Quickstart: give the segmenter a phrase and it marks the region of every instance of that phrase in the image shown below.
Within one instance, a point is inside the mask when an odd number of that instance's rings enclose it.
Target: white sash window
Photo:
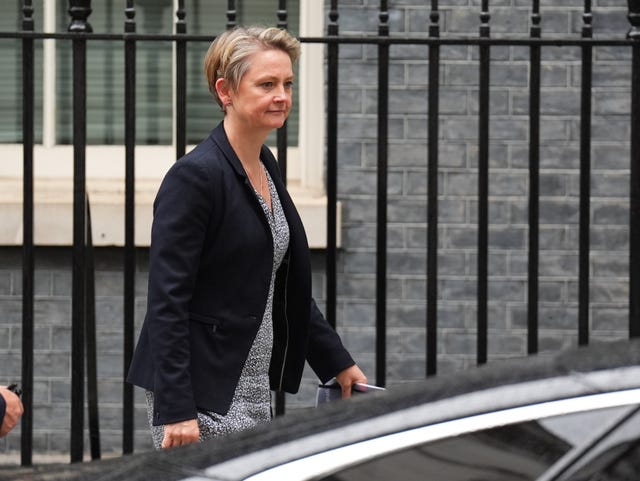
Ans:
[[[72,57],[71,40],[36,40],[35,157],[35,242],[46,245],[67,245],[71,243],[73,153],[72,148]],[[92,204],[95,244],[122,245],[124,217],[124,53],[122,41],[88,41],[87,49],[87,186]],[[175,59],[173,42],[139,41],[137,45],[136,76],[136,243],[148,245],[152,201],[162,176],[175,160]],[[325,241],[326,198],[324,194],[324,99],[323,46],[303,44],[303,55],[296,69],[294,109],[288,121],[288,183],[305,222],[312,247],[322,247]],[[2,185],[0,206],[9,222],[0,229],[0,244],[21,244],[22,111],[21,40],[0,41],[0,57],[4,65],[15,65],[0,72],[4,116],[0,116],[0,181]],[[192,146],[203,139],[222,118],[220,110],[208,91],[203,72],[203,60],[209,42],[189,42],[187,49],[187,143]],[[227,0],[185,0],[187,34],[209,35],[226,29]],[[175,26],[177,0],[136,0],[136,33],[173,33]],[[288,28],[296,36],[319,36],[323,34],[323,3],[315,0],[288,1]],[[34,0],[36,31],[66,31],[69,21],[67,0]],[[94,1],[89,21],[96,33],[118,33],[123,31],[125,18],[122,1]],[[238,2],[236,23],[277,25],[277,1],[243,0]],[[19,30],[22,14],[16,1],[14,11],[0,17],[0,31]],[[268,145],[275,145],[275,133],[268,140]]]

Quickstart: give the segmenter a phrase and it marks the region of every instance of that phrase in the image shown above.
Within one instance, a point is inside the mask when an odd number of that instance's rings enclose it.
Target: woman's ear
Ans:
[[[220,78],[215,81],[215,86],[217,94],[223,105],[227,105],[231,102],[230,91],[226,79]]]

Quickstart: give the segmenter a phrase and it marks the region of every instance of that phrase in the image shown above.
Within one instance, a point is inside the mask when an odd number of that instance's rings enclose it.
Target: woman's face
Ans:
[[[232,116],[244,126],[253,130],[267,133],[272,130],[281,127],[289,114],[292,104],[293,72],[290,57],[284,52],[280,50],[256,51],[249,59],[249,67],[243,76],[236,90],[229,90],[228,94],[231,105],[227,107],[227,116]]]

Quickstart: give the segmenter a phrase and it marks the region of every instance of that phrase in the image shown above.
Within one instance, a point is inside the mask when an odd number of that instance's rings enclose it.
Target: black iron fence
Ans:
[[[438,188],[440,48],[446,45],[475,46],[479,51],[477,291],[477,363],[487,362],[488,208],[491,49],[496,46],[523,46],[529,49],[529,189],[528,212],[528,353],[538,352],[539,179],[540,151],[541,48],[548,46],[581,48],[579,263],[579,344],[589,343],[589,234],[590,220],[592,48],[598,46],[617,46],[632,50],[629,243],[629,337],[640,337],[640,0],[628,0],[629,31],[612,38],[593,38],[591,0],[584,0],[582,31],[578,38],[543,38],[539,0],[532,0],[529,36],[492,38],[489,0],[481,0],[477,37],[441,37],[438,0],[432,0],[427,36],[395,36],[390,34],[388,1],[380,0],[377,36],[340,36],[338,0],[329,1],[327,34],[321,37],[301,37],[303,43],[326,44],[327,76],[327,110],[326,179],[328,202],[326,264],[326,319],[336,325],[337,204],[339,49],[342,44],[376,45],[378,53],[377,143],[376,338],[376,383],[385,385],[386,343],[388,125],[390,47],[394,45],[424,45],[428,47],[428,143],[427,214],[426,371],[429,376],[437,372]],[[100,458],[96,369],[92,244],[85,169],[87,137],[87,43],[99,41],[124,43],[125,152],[124,335],[124,364],[126,372],[134,346],[134,291],[136,252],[134,242],[134,185],[136,114],[136,52],[139,41],[166,41],[175,42],[176,124],[176,158],[186,153],[186,53],[188,42],[209,42],[213,37],[187,33],[185,2],[180,0],[175,16],[175,34],[136,34],[136,8],[134,0],[125,0],[123,34],[91,33],[91,0],[69,0],[70,23],[67,32],[47,33],[34,31],[34,11],[31,0],[22,1],[22,30],[0,33],[0,38],[22,39],[23,192],[22,375],[25,411],[22,421],[21,460],[26,466],[32,463],[33,400],[34,264],[34,165],[34,42],[44,39],[68,39],[73,43],[73,166],[72,374],[71,391],[71,461],[82,461],[84,422],[85,386],[88,392],[89,426],[92,458]],[[123,453],[133,452],[133,390],[125,384],[123,399]],[[278,131],[278,159],[285,174],[287,166],[287,126]],[[287,1],[280,0],[275,11],[278,27],[287,28]],[[226,15],[228,29],[236,24],[236,1],[229,0]],[[284,413],[284,397],[277,398],[277,413]]]

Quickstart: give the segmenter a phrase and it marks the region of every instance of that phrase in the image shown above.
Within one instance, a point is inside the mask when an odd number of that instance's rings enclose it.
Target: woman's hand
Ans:
[[[166,448],[185,445],[198,442],[199,440],[199,428],[197,419],[188,420],[164,425],[164,435],[161,447]]]
[[[21,400],[16,394],[8,389],[4,386],[0,386],[0,395],[5,399],[6,409],[4,417],[1,421],[2,423],[0,427],[0,437],[2,437],[9,433],[16,425],[24,410]]]
[[[350,398],[352,389],[352,385],[356,383],[367,383],[367,379],[366,377],[357,365],[353,365],[336,375],[336,379],[341,387],[342,391],[342,399]]]

